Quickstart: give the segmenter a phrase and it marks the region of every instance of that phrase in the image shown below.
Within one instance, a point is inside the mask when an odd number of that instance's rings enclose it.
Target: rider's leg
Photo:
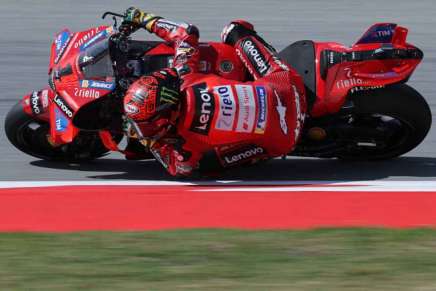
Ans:
[[[256,80],[274,73],[282,71],[290,71],[288,65],[281,61],[277,56],[275,49],[256,33],[252,24],[243,20],[235,20],[225,27],[221,35],[222,41],[235,47],[236,52],[243,62],[252,76]]]

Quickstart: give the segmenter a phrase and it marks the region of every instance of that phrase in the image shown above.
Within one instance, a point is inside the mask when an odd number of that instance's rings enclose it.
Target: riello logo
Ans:
[[[337,81],[336,85],[338,89],[348,89],[355,86],[359,86],[363,85],[363,80],[361,79],[356,78],[352,78],[352,79],[341,80]]]
[[[349,68],[345,68],[347,79],[337,81],[336,84],[337,89],[348,89],[352,87],[359,86],[363,85],[364,84],[363,80],[359,78],[355,78],[351,73],[351,69]]]

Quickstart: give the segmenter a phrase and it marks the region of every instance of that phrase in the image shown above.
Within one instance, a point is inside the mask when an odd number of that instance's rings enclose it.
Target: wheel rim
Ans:
[[[374,132],[379,132],[379,135],[374,137],[359,137],[351,142],[347,147],[346,156],[361,157],[371,157],[371,159],[383,158],[387,155],[395,156],[397,152],[402,151],[407,144],[412,140],[411,138],[415,129],[412,124],[404,120],[389,115],[375,114],[370,115],[356,117],[355,125],[359,127],[366,127]]]
[[[47,135],[49,130],[49,125],[46,123],[40,122],[33,120],[31,120],[21,125],[18,129],[16,137],[19,144],[23,145],[27,153],[37,157],[46,159],[49,158],[54,158],[56,155],[62,153],[61,148],[55,148],[50,145],[47,139]]]

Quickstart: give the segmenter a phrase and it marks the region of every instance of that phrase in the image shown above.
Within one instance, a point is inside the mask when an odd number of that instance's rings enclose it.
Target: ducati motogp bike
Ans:
[[[426,100],[407,82],[423,58],[423,51],[406,41],[408,29],[392,23],[377,23],[370,27],[351,48],[335,42],[318,42],[310,40],[297,41],[278,53],[279,57],[297,71],[304,82],[308,110],[301,138],[296,148],[290,155],[329,158],[376,160],[394,158],[409,152],[423,141],[431,126],[432,116]],[[128,25],[122,24],[117,28],[116,17],[124,16],[107,11],[103,16],[112,15],[115,22],[114,26],[101,26],[78,32],[72,32],[66,29],[57,34],[51,46],[48,87],[25,95],[9,112],[5,121],[5,128],[8,139],[19,150],[29,155],[45,160],[76,161],[89,160],[101,157],[112,151],[118,151],[118,145],[123,136],[123,112],[122,99],[129,85],[141,76],[172,65],[174,49],[165,42],[131,40]],[[200,44],[201,59],[199,71],[208,74],[216,74],[224,78],[242,81],[248,81],[246,70],[232,47],[219,42],[205,42]]]

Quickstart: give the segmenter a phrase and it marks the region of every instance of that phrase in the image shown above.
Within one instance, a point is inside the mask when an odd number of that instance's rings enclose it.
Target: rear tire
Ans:
[[[57,161],[83,161],[90,160],[101,157],[107,154],[108,150],[104,146],[99,138],[98,133],[80,132],[73,142],[58,147],[54,147],[48,142],[47,137],[49,133],[49,125],[47,122],[35,119],[24,112],[22,105],[19,101],[9,111],[5,120],[5,132],[10,142],[19,150],[34,157],[46,160]]]
[[[382,89],[363,91],[353,94],[350,99],[354,104],[356,122],[373,119],[378,118],[382,120],[390,119],[395,130],[391,135],[387,136],[381,147],[352,146],[338,156],[339,158],[357,160],[379,160],[388,159],[400,156],[412,150],[420,144],[429,132],[432,122],[432,115],[429,106],[421,94],[411,87],[405,84],[396,84]]]

